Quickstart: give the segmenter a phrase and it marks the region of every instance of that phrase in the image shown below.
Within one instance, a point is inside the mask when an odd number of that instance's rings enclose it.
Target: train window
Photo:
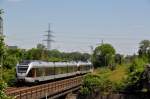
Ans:
[[[74,66],[74,71],[78,71],[78,70],[77,66]]]
[[[49,68],[45,68],[45,76],[54,75],[54,67],[47,67]]]
[[[62,74],[67,73],[67,66],[65,67],[55,67],[55,74],[57,75],[58,74]]]
[[[69,73],[74,72],[74,67],[73,66],[69,66],[68,69],[68,71]]]
[[[43,69],[41,68],[36,68],[36,76],[38,77],[43,76]]]
[[[61,74],[61,68],[59,67],[55,67],[55,75],[60,74]]]
[[[66,67],[62,67],[62,73],[67,73],[68,71],[67,65]]]
[[[83,71],[84,70],[84,66],[82,64],[80,67],[80,71]]]
[[[18,66],[18,73],[26,73],[26,72],[28,68],[28,66]]]
[[[28,77],[35,77],[36,75],[35,68],[32,68],[29,72],[27,76]]]

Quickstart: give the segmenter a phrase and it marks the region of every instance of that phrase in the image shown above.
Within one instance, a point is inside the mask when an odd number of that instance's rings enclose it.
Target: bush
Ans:
[[[12,99],[12,98],[7,96],[4,91],[5,91],[6,87],[7,87],[7,85],[4,81],[0,81],[0,99]]]
[[[83,87],[80,92],[82,93],[80,94],[88,94],[94,92],[98,90],[102,92],[111,92],[112,91],[113,83],[107,78],[109,77],[105,77],[108,75],[98,75],[90,74],[84,77],[84,83]]]
[[[4,81],[9,85],[7,86],[13,86],[15,83],[15,68],[11,69],[4,69],[3,72],[3,77]]]
[[[89,95],[90,93],[90,91],[88,87],[81,87],[80,93],[83,95]]]
[[[142,88],[142,84],[141,86],[142,79],[143,81],[142,75],[144,71],[145,62],[141,59],[138,59],[138,58],[134,60],[131,64],[128,69],[128,73],[126,83],[126,88],[124,89],[132,91],[138,90],[141,90]]]

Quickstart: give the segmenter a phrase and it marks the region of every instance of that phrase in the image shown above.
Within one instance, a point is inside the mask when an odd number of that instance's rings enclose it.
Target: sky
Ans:
[[[5,12],[3,16],[4,20],[4,33],[6,37],[6,43],[9,45],[16,45],[21,48],[29,49],[35,47],[38,43],[42,43],[46,44],[47,43],[42,41],[47,38],[42,35],[45,35],[48,28],[48,23],[51,23],[51,29],[53,32],[52,34],[54,35],[53,40],[56,41],[52,43],[52,48],[67,52],[76,51],[87,52],[91,52],[90,46],[93,46],[94,48],[100,44],[103,39],[103,43],[109,43],[115,48],[117,53],[125,54],[126,55],[130,55],[136,53],[138,49],[140,41],[146,39],[150,40],[150,0],[0,0],[0,8],[4,9]]]

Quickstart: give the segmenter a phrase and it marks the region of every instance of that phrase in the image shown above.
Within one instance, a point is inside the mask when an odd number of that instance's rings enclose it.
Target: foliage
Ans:
[[[10,55],[10,56],[5,57],[4,61],[3,66],[8,69],[11,69],[16,66],[18,59],[17,61],[16,57],[14,57]]]
[[[145,62],[144,63],[143,59],[136,58],[131,64],[128,68],[127,79],[125,83],[126,83],[126,88],[124,89],[132,91],[138,90],[141,90],[142,89],[142,85],[141,81],[143,80],[142,75],[144,70]]]
[[[0,8],[0,15],[2,15],[4,13],[2,8],[1,10]]]
[[[24,59],[31,60],[43,60],[55,62],[58,61],[88,61],[90,59],[90,55],[87,53],[73,52],[69,53],[61,52],[60,51],[55,49],[53,50],[46,50],[39,48],[34,48],[30,49],[25,52]]]
[[[80,92],[82,95],[89,95],[91,93],[88,87],[81,87]]]
[[[107,66],[112,64],[113,62],[114,64],[114,60],[115,50],[112,45],[108,44],[103,44],[100,46],[96,47],[93,54],[92,61],[94,65],[94,66],[98,67],[103,66]]]
[[[6,53],[6,49],[4,41],[4,36],[0,36],[0,59],[1,59],[3,58]],[[0,60],[1,62],[2,60]]]
[[[40,60],[42,57],[42,50],[40,49],[33,48],[29,50],[28,50],[26,54],[26,59],[33,60]]]
[[[42,49],[42,50],[46,49],[45,45],[39,43],[38,45],[37,43],[37,49]]]
[[[113,91],[111,90],[115,88],[113,88],[113,82],[112,82],[107,78],[109,77],[105,77],[103,74],[103,76],[99,75],[95,75],[92,74],[88,75],[84,78],[84,85],[81,91],[82,93],[80,94],[88,94],[94,92],[98,90],[98,91],[106,93],[104,92],[109,92]]]
[[[3,78],[8,85],[9,86],[14,86],[15,85],[15,81],[16,77],[15,78],[16,71],[15,73],[15,68],[11,68],[13,69],[4,69],[3,72]]]
[[[4,57],[2,58],[4,58],[3,63],[3,67],[7,69],[11,69],[15,67],[17,63],[23,59],[24,57],[24,51],[20,49],[12,49],[8,48],[4,50],[6,50],[6,53]]]
[[[50,58],[49,57],[48,61],[53,62],[59,62],[66,61],[61,59],[62,58],[57,58],[54,57]]]
[[[148,40],[144,40],[140,42],[140,46],[138,51],[139,55],[140,58],[147,59],[149,63],[150,61],[150,41]]]
[[[81,90],[81,94],[88,94],[96,91],[97,90],[101,92],[102,93],[110,93],[114,91],[119,91],[124,89],[125,85],[125,79],[126,81],[125,77],[126,78],[127,67],[123,66],[117,66],[116,70],[112,71],[107,67],[98,68],[91,74],[86,75],[84,78],[84,84],[82,89]]]
[[[116,54],[115,57],[115,63],[121,65],[123,62],[123,55],[119,54]]]
[[[7,87],[7,85],[4,81],[0,81],[0,99],[12,99],[12,98],[7,96],[4,91],[5,91],[6,87]]]

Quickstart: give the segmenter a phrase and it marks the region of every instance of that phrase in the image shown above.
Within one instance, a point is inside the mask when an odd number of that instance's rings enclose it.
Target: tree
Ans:
[[[46,48],[45,45],[39,43],[38,45],[37,43],[37,49],[41,49],[44,50]]]
[[[115,57],[115,63],[120,64],[122,64],[123,59],[123,55],[119,54],[116,54]]]
[[[35,60],[41,60],[42,56],[42,50],[34,48],[33,48],[29,50],[28,50],[26,54],[26,59]]]
[[[2,36],[0,36],[0,57],[4,56],[6,51],[6,49],[4,41],[4,37]]]
[[[150,51],[150,41],[148,40],[144,40],[140,42],[139,53],[140,56],[146,55],[148,51],[149,49]]]
[[[149,63],[150,61],[149,57],[150,59],[150,41],[148,40],[144,40],[140,42],[140,46],[138,51],[139,55],[139,57],[144,58],[144,60],[148,59]]]
[[[0,58],[1,72],[1,79],[3,79],[3,73],[2,75],[3,67],[3,61],[4,63],[3,59],[6,53],[6,49],[4,41],[4,36],[1,35],[0,38]]]
[[[95,48],[92,58],[92,63],[93,61],[94,66],[98,67],[101,66],[107,66],[112,64],[114,60],[115,50],[112,45],[108,44],[103,44]]]
[[[3,9],[0,9],[0,16],[3,12]]]

